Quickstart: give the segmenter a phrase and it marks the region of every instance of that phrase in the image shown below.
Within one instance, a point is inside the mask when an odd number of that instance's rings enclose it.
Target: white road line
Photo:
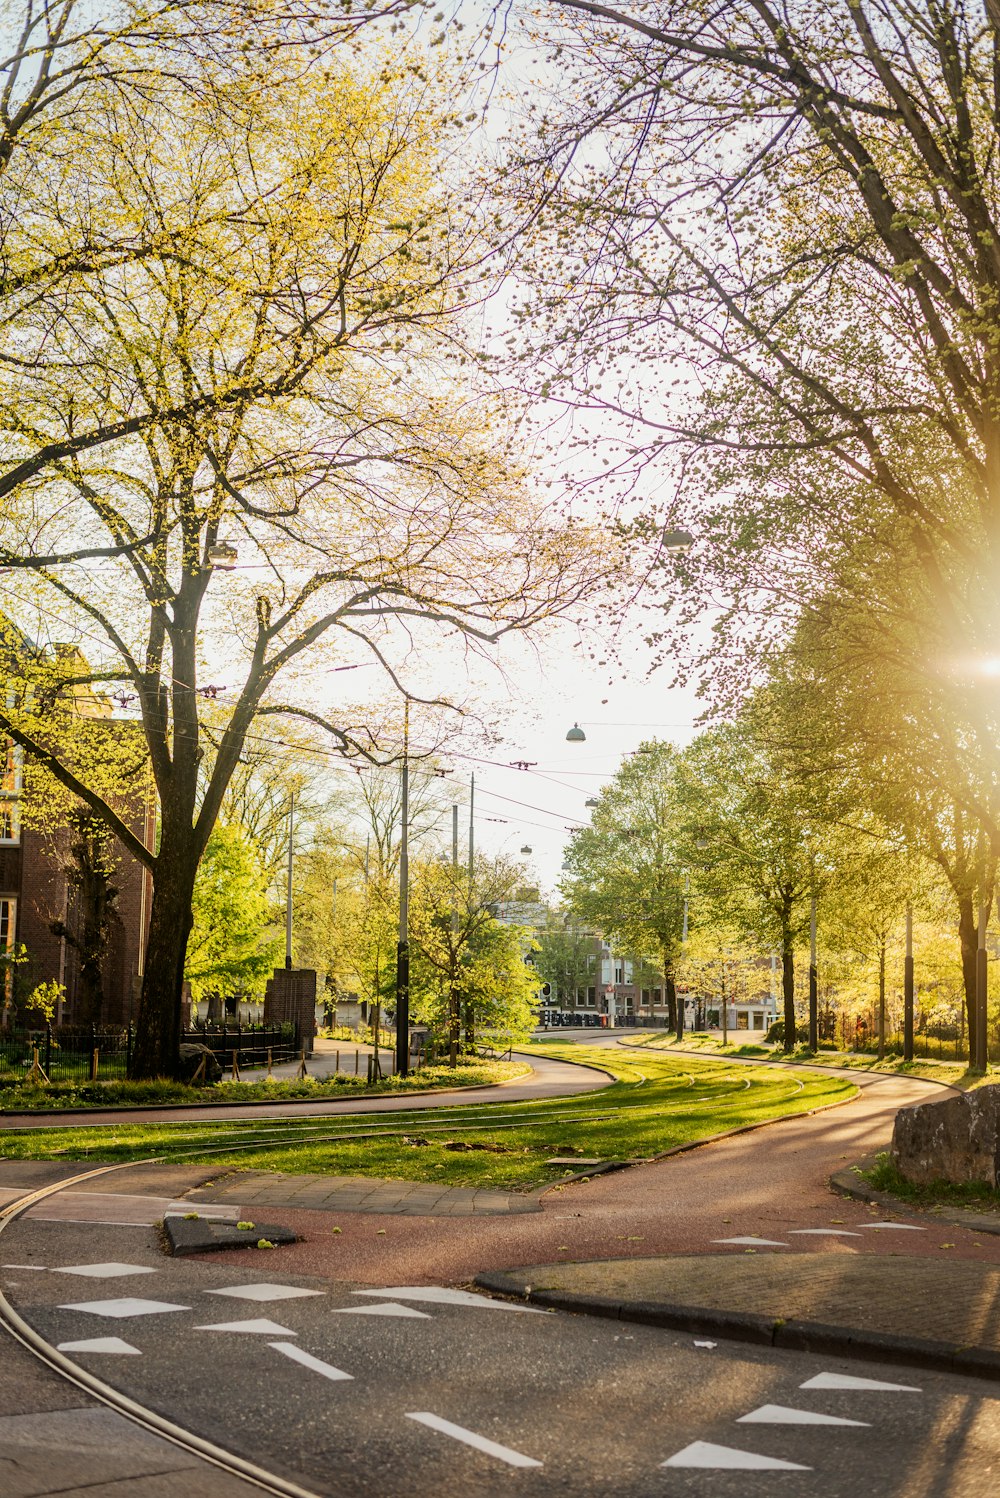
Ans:
[[[378,1290],[370,1289],[354,1291],[355,1296],[384,1297],[396,1300],[413,1300],[441,1304],[449,1304],[495,1310],[547,1315],[552,1313],[531,1307],[519,1305],[466,1291],[434,1286],[395,1286]]]
[[[52,1272],[100,1278],[108,1278],[147,1274],[159,1272],[154,1268],[118,1262],[101,1263],[59,1267],[53,1268]]]
[[[823,1372],[802,1383],[799,1387],[806,1390],[844,1390],[898,1392],[923,1392],[920,1388],[844,1374]]]
[[[298,1334],[294,1331],[265,1318],[225,1323],[200,1325],[194,1329],[199,1330],[209,1330],[219,1332],[234,1332],[281,1336],[294,1336]]]
[[[57,1350],[65,1352],[79,1352],[120,1355],[141,1355],[139,1350],[119,1337],[107,1337],[103,1338],[88,1339],[57,1344]]]
[[[662,1463],[660,1467],[750,1471],[757,1470],[792,1470],[807,1471],[811,1468],[784,1460],[702,1441],[696,1441]]]
[[[215,1295],[232,1297],[255,1301],[265,1301],[317,1296],[325,1293],[318,1291],[277,1284],[263,1283],[237,1286],[208,1290],[204,1293]]]
[[[736,1423],[752,1423],[790,1425],[831,1426],[844,1426],[867,1427],[871,1423],[773,1404],[766,1404],[739,1418]]]
[[[388,1316],[401,1318],[430,1319],[427,1313],[399,1303],[389,1302],[372,1306],[344,1307],[335,1308],[330,1314],[344,1314],[378,1316]]]
[[[820,1236],[860,1236],[860,1234],[850,1230],[831,1228],[811,1228],[807,1229],[789,1230],[790,1236],[794,1235],[803,1236],[807,1235]]]
[[[786,1242],[778,1240],[772,1240],[751,1236],[739,1236],[718,1240],[710,1240],[715,1244],[739,1246],[789,1246]]]
[[[408,1412],[405,1417],[411,1419],[498,1459],[512,1466],[526,1468],[542,1467],[542,1463],[466,1429],[429,1412]]]
[[[889,1221],[881,1221],[877,1222],[862,1223],[861,1227],[872,1230],[926,1231],[925,1227],[916,1225]]]
[[[85,1312],[106,1317],[121,1318],[190,1310],[189,1306],[131,1297],[124,1297],[116,1299],[83,1303],[63,1304],[58,1308]]]
[[[353,1376],[319,1359],[293,1343],[273,1342],[267,1344],[303,1366],[322,1375],[332,1381],[353,1380]]]

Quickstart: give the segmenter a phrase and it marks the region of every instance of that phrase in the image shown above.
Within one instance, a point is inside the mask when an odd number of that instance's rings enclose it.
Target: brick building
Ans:
[[[127,1023],[136,1014],[150,909],[151,880],[147,871],[112,838],[100,874],[105,899],[110,885],[115,892],[106,905],[103,918],[107,933],[100,967],[103,998],[100,1014],[84,1014],[86,986],[81,980],[81,943],[89,914],[93,918],[94,878],[81,849],[80,829],[68,824],[40,828],[24,814],[21,755],[13,745],[0,738],[0,952],[23,948],[26,959],[3,974],[0,1007],[7,1022],[13,1005],[41,982],[56,981],[66,990],[55,1019],[61,1023],[89,1019],[106,1024]],[[87,695],[75,703],[81,715],[102,720],[100,732],[112,739],[135,728],[111,717],[109,705]],[[155,829],[153,798],[121,808],[135,832],[151,847]]]

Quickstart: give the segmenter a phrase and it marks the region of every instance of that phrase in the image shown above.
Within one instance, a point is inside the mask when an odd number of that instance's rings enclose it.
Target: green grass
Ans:
[[[755,1058],[785,1065],[809,1063],[849,1069],[902,1075],[938,1081],[965,1091],[995,1081],[1000,1073],[996,1067],[984,1074],[970,1071],[964,1061],[951,1062],[919,1057],[907,1063],[898,1054],[890,1053],[880,1062],[876,1054],[864,1052],[845,1052],[822,1046],[816,1053],[801,1045],[788,1055],[782,1049],[754,1042],[730,1043],[724,1046],[716,1037],[696,1033],[679,1045],[672,1033],[656,1032],[640,1033],[623,1044],[644,1046],[652,1050],[663,1049],[682,1050],[693,1054]]]
[[[875,1189],[892,1195],[900,1200],[920,1207],[934,1209],[947,1207],[983,1213],[997,1213],[1000,1209],[1000,1192],[982,1183],[952,1183],[941,1180],[925,1185],[915,1185],[902,1176],[888,1153],[881,1153],[876,1156],[874,1166],[868,1171],[858,1171],[859,1176]]]
[[[308,1078],[299,1081],[276,1079],[253,1082],[221,1082],[207,1086],[194,1086],[162,1080],[144,1082],[72,1083],[30,1087],[26,1084],[0,1089],[0,1113],[43,1111],[62,1108],[91,1108],[98,1110],[175,1104],[200,1106],[223,1103],[337,1099],[386,1093],[413,1092],[444,1087],[472,1087],[509,1080],[528,1073],[525,1063],[479,1060],[462,1063],[453,1070],[445,1065],[423,1067],[403,1079],[393,1075],[370,1087],[364,1076],[341,1073],[324,1081]]]
[[[856,1091],[847,1079],[805,1075],[652,1055],[633,1056],[615,1047],[581,1049],[572,1045],[525,1046],[558,1059],[592,1062],[611,1071],[616,1079],[607,1089],[566,1099],[504,1104],[502,1094],[488,1104],[419,1112],[275,1120],[116,1124],[103,1127],[0,1132],[0,1154],[10,1158],[49,1158],[118,1161],[151,1158],[209,1164],[218,1171],[229,1168],[355,1175],[526,1191],[560,1178],[562,1171],[545,1163],[550,1156],[575,1154],[610,1159],[648,1157],[727,1129],[768,1120],[849,1098]]]

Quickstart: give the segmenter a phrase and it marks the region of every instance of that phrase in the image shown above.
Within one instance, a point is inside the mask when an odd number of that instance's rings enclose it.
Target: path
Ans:
[[[118,1126],[129,1121],[156,1122],[256,1120],[285,1117],[297,1118],[360,1113],[377,1113],[486,1104],[521,1102],[570,1096],[607,1087],[611,1080],[609,1074],[587,1066],[585,1060],[578,1064],[513,1053],[516,1059],[529,1061],[533,1069],[531,1075],[490,1086],[446,1089],[422,1093],[397,1093],[339,1099],[304,1099],[300,1102],[191,1106],[42,1113],[1,1113],[2,1130]]]

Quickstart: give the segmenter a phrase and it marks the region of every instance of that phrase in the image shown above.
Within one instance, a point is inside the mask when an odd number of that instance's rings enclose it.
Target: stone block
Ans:
[[[928,1184],[937,1179],[957,1183],[971,1182],[996,1188],[1000,1182],[1000,1085],[990,1085],[952,1097],[922,1103],[899,1110],[895,1120],[892,1145],[892,1157],[901,1174],[915,1184]]]

